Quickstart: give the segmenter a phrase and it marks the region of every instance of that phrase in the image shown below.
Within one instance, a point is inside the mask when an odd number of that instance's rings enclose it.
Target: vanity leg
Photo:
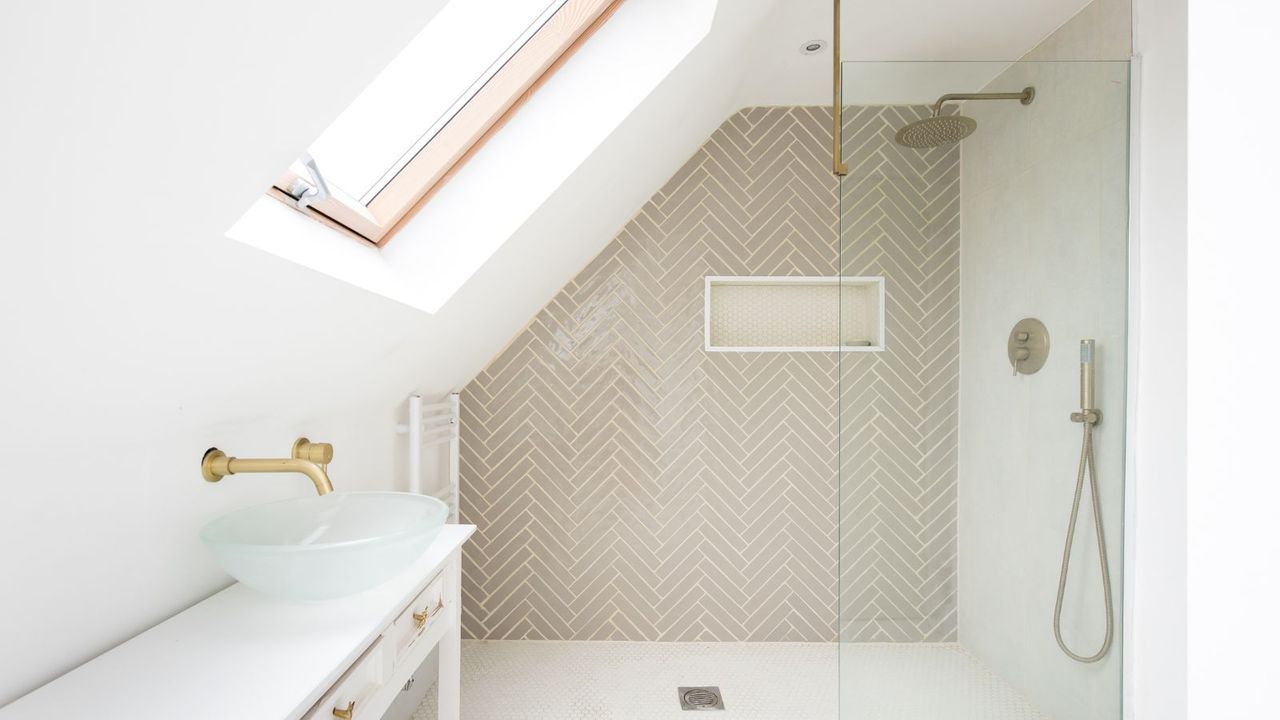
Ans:
[[[439,670],[438,679],[438,720],[460,720],[460,666],[461,632],[460,553],[456,553],[450,563],[450,580],[447,591],[451,594],[453,600],[448,615],[450,626],[445,632],[438,645]]]

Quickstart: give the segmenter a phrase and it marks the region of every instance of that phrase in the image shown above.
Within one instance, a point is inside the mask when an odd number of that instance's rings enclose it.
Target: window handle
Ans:
[[[306,208],[314,203],[324,201],[330,197],[329,188],[314,159],[308,153],[304,153],[299,159],[306,169],[311,180],[310,184],[300,178],[296,178],[290,186],[289,193],[294,199],[294,203],[298,210],[305,212]]]

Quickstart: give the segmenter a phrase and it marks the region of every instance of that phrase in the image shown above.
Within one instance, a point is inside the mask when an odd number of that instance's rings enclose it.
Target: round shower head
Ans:
[[[907,147],[925,149],[958,142],[975,131],[978,124],[972,119],[958,114],[935,116],[914,122],[900,129],[896,135],[896,142]]]

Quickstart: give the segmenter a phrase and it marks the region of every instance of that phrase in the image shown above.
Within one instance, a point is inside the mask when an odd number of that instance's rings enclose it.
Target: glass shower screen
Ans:
[[[849,170],[839,187],[839,263],[842,291],[839,366],[839,617],[841,718],[983,718],[1121,719],[1125,383],[1128,232],[1129,62],[852,62],[844,64],[843,153]],[[1091,476],[1078,473],[1088,424],[1102,533],[1095,526]],[[1081,347],[1088,344],[1095,391],[1082,399]],[[1065,576],[1062,559],[1079,483],[1079,508]],[[1055,606],[1061,585],[1061,645],[1055,637]]]

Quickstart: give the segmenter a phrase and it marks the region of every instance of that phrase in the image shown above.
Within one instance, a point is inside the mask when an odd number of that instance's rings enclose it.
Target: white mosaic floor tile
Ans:
[[[466,720],[682,720],[707,717],[711,720],[1049,720],[956,644],[851,644],[844,646],[842,670],[837,669],[837,646],[825,643],[650,643],[622,642],[464,641],[462,653],[462,717]],[[680,711],[677,686],[716,685],[722,690],[726,709],[707,716]],[[436,720],[434,687],[412,717],[416,720]],[[846,679],[846,713],[839,717],[837,672]]]
[[[957,644],[851,643],[842,647],[840,673],[845,711],[842,720],[1049,720],[980,661]]]

